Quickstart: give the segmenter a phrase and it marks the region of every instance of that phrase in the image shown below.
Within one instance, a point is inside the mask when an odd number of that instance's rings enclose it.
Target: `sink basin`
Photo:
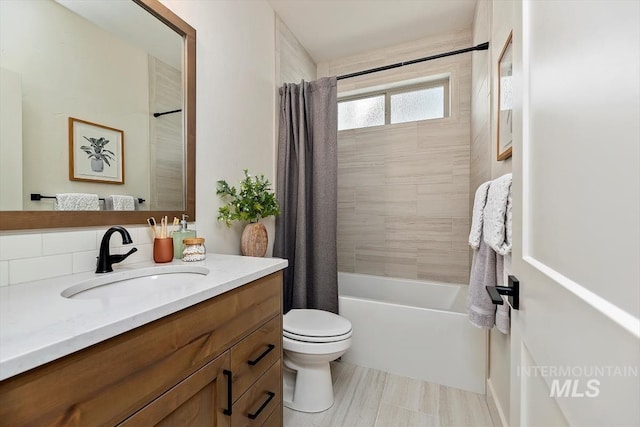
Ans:
[[[136,297],[143,298],[159,290],[174,287],[178,288],[186,284],[201,280],[211,271],[207,268],[200,266],[167,265],[131,270],[127,270],[106,274],[77,283],[61,292],[61,296],[70,299],[98,299],[129,298]]]

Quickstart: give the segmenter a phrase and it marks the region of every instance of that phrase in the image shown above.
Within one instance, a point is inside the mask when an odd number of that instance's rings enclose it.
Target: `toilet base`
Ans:
[[[330,408],[334,404],[333,387],[329,363],[320,364],[301,368],[285,357],[283,406],[294,410],[309,413],[315,413],[324,411]]]

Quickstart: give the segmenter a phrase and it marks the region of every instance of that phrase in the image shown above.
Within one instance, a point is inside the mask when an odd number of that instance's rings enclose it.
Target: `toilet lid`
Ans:
[[[351,336],[352,326],[350,321],[340,316],[330,312],[320,310],[304,309],[295,309],[289,311],[283,318],[283,335],[289,338],[303,341],[318,342],[336,341],[346,339]]]

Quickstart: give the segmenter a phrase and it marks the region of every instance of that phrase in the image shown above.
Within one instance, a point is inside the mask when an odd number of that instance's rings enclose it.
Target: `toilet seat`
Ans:
[[[350,321],[336,314],[320,310],[306,309],[293,309],[283,316],[283,336],[292,340],[310,343],[326,343],[337,342],[349,339],[352,334],[352,327]]]
[[[328,343],[342,341],[347,339],[352,336],[352,331],[342,335],[322,337],[301,335],[295,334],[288,331],[283,331],[283,337],[288,338],[292,340],[310,343]]]

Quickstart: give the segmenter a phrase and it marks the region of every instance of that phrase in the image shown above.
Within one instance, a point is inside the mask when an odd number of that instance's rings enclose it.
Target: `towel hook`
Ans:
[[[519,310],[519,281],[514,275],[508,275],[508,286],[485,286],[486,289],[493,303],[497,305],[503,305],[504,302],[501,295],[507,295],[511,307],[516,310]]]

